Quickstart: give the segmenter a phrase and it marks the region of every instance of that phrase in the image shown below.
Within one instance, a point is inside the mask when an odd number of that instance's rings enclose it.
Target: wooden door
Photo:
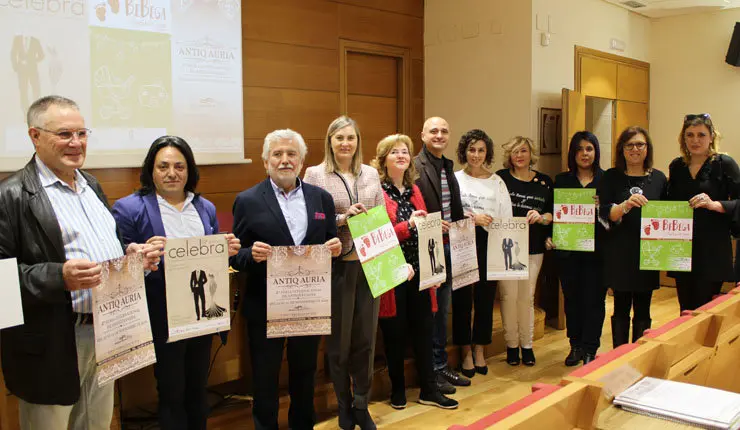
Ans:
[[[585,130],[586,126],[586,101],[583,93],[563,88],[562,91],[562,134],[561,138],[562,170],[567,170],[568,154],[568,145],[572,136],[578,131]]]
[[[347,114],[357,122],[361,132],[363,151],[363,162],[368,164],[375,155],[377,143],[385,136],[401,132],[399,124],[399,79],[400,59],[393,56],[371,54],[360,52],[348,52],[346,57],[347,101]]]
[[[639,126],[647,130],[649,129],[648,104],[617,100],[615,104],[615,108],[614,133],[612,149],[612,160],[616,160],[616,150],[618,137],[624,129],[631,126]]]

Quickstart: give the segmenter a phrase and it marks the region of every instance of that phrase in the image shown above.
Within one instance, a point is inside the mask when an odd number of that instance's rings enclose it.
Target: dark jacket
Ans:
[[[121,231],[124,243],[145,243],[150,238],[156,236],[166,236],[157,199],[155,192],[143,196],[136,194],[132,194],[117,201],[114,205],[112,210],[118,226]],[[168,329],[165,286],[165,259],[161,259],[158,270],[151,273],[145,278],[147,301],[153,338],[155,342],[165,342],[168,338]],[[205,235],[217,234],[219,230],[215,206],[211,202],[197,195],[192,202],[200,217],[204,227]],[[222,336],[222,343],[226,341],[224,332]]]
[[[61,230],[49,199],[39,180],[35,161],[33,158],[25,167],[0,183],[0,259],[17,258],[25,325],[4,329],[0,334],[0,349],[2,356],[2,366],[6,384],[11,393],[28,402],[39,404],[73,405],[80,397],[80,384],[77,359],[73,313],[70,294],[65,288],[62,272],[62,267],[66,260]],[[86,172],[81,172],[91,188],[107,208],[107,200],[97,180]]]
[[[424,146],[419,153],[414,159],[415,166],[420,177],[415,181],[422,194],[429,213],[440,212],[442,209],[442,201],[441,180],[440,175],[433,164],[430,158],[431,156]],[[459,185],[454,172],[454,163],[450,160],[446,158],[442,158],[443,163],[451,196],[451,217],[453,222],[465,218],[461,200]]]
[[[236,237],[240,239],[242,247],[237,255],[229,258],[232,267],[247,274],[247,283],[244,304],[241,311],[248,320],[262,323],[266,322],[266,294],[267,262],[255,262],[252,255],[252,245],[258,241],[274,246],[319,245],[337,236],[334,201],[332,196],[327,191],[304,182],[302,186],[308,220],[306,235],[301,244],[295,244],[276,197],[269,178],[236,196],[233,208],[234,224],[233,231]]]

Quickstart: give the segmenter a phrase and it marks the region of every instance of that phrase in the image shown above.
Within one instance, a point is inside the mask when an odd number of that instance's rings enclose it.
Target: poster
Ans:
[[[640,270],[678,271],[687,272],[691,271],[692,261],[693,210],[686,201],[651,201],[641,208]]]
[[[94,331],[95,337],[95,355],[97,363],[97,382],[101,386],[156,362],[144,283],[143,254],[137,253],[101,263],[102,267],[102,281],[100,286],[92,289]]]
[[[224,235],[210,235],[180,239],[167,239],[165,250],[165,268],[167,311],[169,331],[169,342],[230,330],[230,308],[227,241]]]
[[[509,218],[494,218],[488,229],[489,234],[487,264],[487,280],[521,280],[529,278],[529,244],[529,225],[525,217],[513,217]]]
[[[307,246],[290,246],[272,247],[272,253],[267,263],[267,338],[272,338],[331,334],[331,253],[325,245],[311,245]]]
[[[348,224],[355,246],[372,294],[376,298],[407,280],[408,276],[408,268],[393,226],[390,221],[384,206],[376,206],[367,212],[348,218]]]
[[[24,324],[24,320],[22,306],[17,260],[14,258],[0,260],[0,277],[3,281],[3,286],[0,290],[0,329],[12,327]]]
[[[554,189],[554,195],[553,242],[558,250],[594,252],[595,248],[595,230],[596,208],[594,198],[596,189]]]
[[[442,235],[441,212],[431,213],[424,217],[415,217],[415,224],[418,235],[418,245],[420,281],[419,289],[421,290],[444,283],[447,277],[446,264],[442,239]]]
[[[478,261],[477,256],[475,226],[474,219],[467,218],[452,223],[449,231],[452,272],[452,289],[455,290],[479,281]]]

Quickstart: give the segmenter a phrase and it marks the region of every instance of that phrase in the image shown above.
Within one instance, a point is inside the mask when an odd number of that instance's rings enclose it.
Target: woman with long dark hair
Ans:
[[[586,364],[594,359],[600,344],[600,340],[605,314],[605,303],[606,289],[603,281],[601,240],[604,228],[595,220],[595,252],[588,252],[556,250],[555,255],[558,261],[559,273],[564,299],[567,333],[570,342],[571,350],[565,361],[565,366],[574,366],[582,362]],[[580,131],[574,134],[570,142],[568,156],[568,170],[557,175],[555,179],[555,189],[563,188],[578,189],[597,188],[604,173],[600,166],[600,149],[598,139],[592,132]],[[552,248],[557,249],[557,244],[548,239]]]

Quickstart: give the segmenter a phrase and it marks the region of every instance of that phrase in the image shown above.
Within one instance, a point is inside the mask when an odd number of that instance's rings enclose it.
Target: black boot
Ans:
[[[578,365],[583,360],[584,356],[584,350],[579,347],[572,347],[569,354],[566,358],[564,364],[570,367]]]
[[[645,330],[649,329],[651,326],[651,319],[640,320],[632,319],[632,343],[636,342],[639,338],[643,336]]]
[[[630,321],[629,317],[617,316],[612,316],[611,321],[613,348],[616,348],[621,345],[629,342],[629,335]]]

